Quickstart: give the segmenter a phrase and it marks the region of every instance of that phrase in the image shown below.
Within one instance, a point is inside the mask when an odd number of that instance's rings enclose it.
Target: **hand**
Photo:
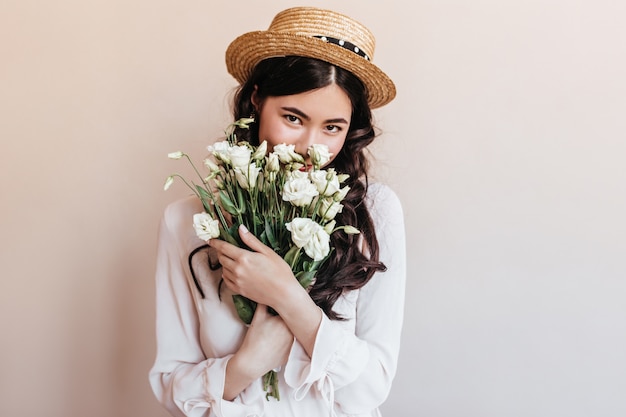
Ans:
[[[213,239],[208,242],[218,253],[218,259],[221,265],[225,285],[234,292],[255,301],[260,305],[267,305],[273,307],[280,315],[281,324],[287,327],[289,332],[297,339],[311,358],[318,329],[322,318],[322,313],[306,291],[295,278],[290,266],[271,248],[265,245],[244,227],[240,226],[239,233],[242,240],[251,250],[242,249],[221,240]],[[253,319],[253,324],[259,311],[258,305],[257,310]]]
[[[300,288],[300,284],[296,280],[289,265],[271,248],[265,245],[259,240],[242,225],[239,229],[239,233],[242,240],[251,250],[240,248],[222,240],[214,239],[209,241],[210,245],[218,251],[218,259],[222,267],[222,275],[225,285],[235,293],[240,294],[261,304],[265,304],[274,307],[280,302],[288,299],[287,295],[292,289],[297,291],[296,287]]]
[[[268,371],[284,365],[287,361],[290,350],[294,340],[294,337],[284,322],[281,317],[272,315],[268,312],[268,307],[263,304],[258,304],[252,321],[247,331],[243,342],[239,350],[235,355],[235,362],[239,364],[251,378],[257,378],[263,375]]]

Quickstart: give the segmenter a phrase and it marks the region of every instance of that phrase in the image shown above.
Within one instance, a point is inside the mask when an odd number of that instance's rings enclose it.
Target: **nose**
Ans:
[[[314,144],[318,142],[318,132],[315,131],[315,129],[304,129],[300,137],[296,146],[296,152],[300,154],[308,161],[309,159],[307,152],[309,147]]]

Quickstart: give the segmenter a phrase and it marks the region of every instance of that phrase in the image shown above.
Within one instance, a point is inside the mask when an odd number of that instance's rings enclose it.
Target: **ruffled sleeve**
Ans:
[[[232,401],[223,400],[225,373],[227,363],[231,355],[219,358],[206,358],[200,344],[198,314],[189,283],[189,277],[185,263],[188,253],[184,242],[186,234],[179,232],[189,227],[184,226],[184,219],[191,219],[187,212],[181,215],[180,211],[186,211],[185,207],[175,204],[169,206],[160,225],[158,243],[158,256],[156,272],[156,324],[157,352],[156,359],[149,375],[150,384],[156,397],[173,416],[206,417],[245,417],[262,416],[264,405],[264,395],[260,384],[253,384]]]
[[[369,196],[370,212],[374,221],[380,248],[380,260],[387,266],[387,270],[376,274],[356,295],[355,315],[352,324],[330,320],[324,314],[317,336],[311,359],[297,342],[293,346],[285,371],[285,382],[295,389],[296,400],[307,395],[320,395],[330,404],[331,416],[336,408],[349,415],[366,414],[380,406],[387,398],[396,370],[403,319],[406,269],[405,236],[402,208],[396,195],[386,186],[377,186]]]

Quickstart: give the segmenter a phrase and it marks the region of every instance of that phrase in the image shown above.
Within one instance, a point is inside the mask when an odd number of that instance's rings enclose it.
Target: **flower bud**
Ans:
[[[334,230],[336,223],[335,219],[330,221],[324,226],[324,230],[330,235]]]
[[[255,122],[255,119],[253,118],[240,118],[240,119],[234,122],[233,125],[243,129],[249,129],[249,126],[250,124]]]
[[[266,167],[267,171],[275,173],[279,171],[280,167],[280,163],[279,158],[275,153],[271,153],[268,155],[268,159]]]
[[[334,218],[338,213],[342,211],[343,205],[338,202],[336,202],[331,199],[322,199],[319,201],[318,214],[325,220],[330,220]]]
[[[283,164],[289,164],[295,162],[304,163],[304,158],[299,154],[295,150],[295,145],[291,144],[290,145],[284,144],[278,144],[273,147],[273,151],[278,157]]]
[[[346,196],[350,189],[350,187],[349,186],[345,186],[335,193],[333,196],[334,201],[339,202],[343,200]]]
[[[253,154],[251,158],[257,161],[262,160],[265,156],[267,152],[267,142],[263,141],[257,148]]]
[[[174,176],[168,176],[166,180],[164,186],[164,190],[168,190],[174,181]]]
[[[204,160],[204,164],[211,173],[212,173],[216,172],[220,170],[219,166],[217,165],[212,161],[208,158]]]
[[[290,171],[298,171],[306,165],[303,164],[298,162],[294,162],[292,163],[287,165],[287,169]]]
[[[178,160],[176,159],[181,159],[184,155],[185,154],[181,151],[177,151],[168,154],[168,158]]]
[[[323,144],[312,144],[308,149],[308,154],[314,167],[318,168],[328,163],[332,155],[329,151],[328,146]]]
[[[344,225],[343,229],[346,234],[360,234],[360,231],[354,227],[349,225],[345,226]]]

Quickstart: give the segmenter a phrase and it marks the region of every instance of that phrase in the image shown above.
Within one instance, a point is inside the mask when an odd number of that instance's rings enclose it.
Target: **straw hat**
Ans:
[[[347,16],[328,10],[310,7],[298,7],[285,10],[276,15],[267,31],[255,31],[241,35],[230,44],[226,52],[226,63],[228,72],[240,83],[244,83],[257,63],[266,58],[291,55],[309,57],[323,60],[352,72],[363,82],[368,91],[368,101],[371,108],[378,108],[394,99],[396,92],[395,85],[385,73],[372,63],[375,45],[375,39],[372,33],[363,25]]]

